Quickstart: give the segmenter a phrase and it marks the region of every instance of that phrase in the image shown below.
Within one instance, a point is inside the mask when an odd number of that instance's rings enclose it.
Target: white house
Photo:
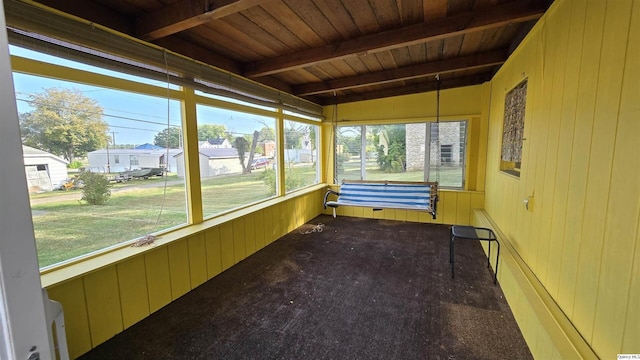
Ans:
[[[29,193],[45,191],[50,191],[57,188],[65,182],[68,176],[67,171],[67,166],[69,162],[59,157],[47,152],[27,146],[23,146],[23,155]]]
[[[237,149],[233,148],[199,148],[199,157],[200,177],[203,178],[211,177],[219,175],[235,173],[242,173],[242,167],[239,160]],[[177,172],[179,177],[184,177],[184,152],[174,155],[177,165]]]
[[[166,168],[170,172],[175,172],[177,168],[175,155],[183,151],[179,149],[106,149],[100,149],[88,153],[88,158],[90,170],[96,172],[120,172],[144,168]]]

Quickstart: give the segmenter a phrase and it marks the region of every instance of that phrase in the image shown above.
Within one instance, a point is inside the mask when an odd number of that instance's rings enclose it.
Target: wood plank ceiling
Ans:
[[[442,89],[483,83],[490,78],[549,6],[553,0],[255,0],[39,0],[43,4],[164,47],[173,51],[324,105],[385,97],[434,90],[438,73]]]

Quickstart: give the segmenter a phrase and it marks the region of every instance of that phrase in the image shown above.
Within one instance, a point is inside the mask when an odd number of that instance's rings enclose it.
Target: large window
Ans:
[[[318,145],[319,126],[304,123],[291,120],[284,120],[284,140],[285,148],[284,152],[285,170],[285,191],[289,192],[307,186],[318,183],[319,179]]]
[[[91,74],[114,73],[12,46],[11,51],[23,71],[13,72],[27,174],[33,168],[32,164],[46,166],[47,171],[40,171],[28,181],[39,264],[44,267],[184,224],[187,220],[185,186],[183,179],[177,175],[178,160],[175,156],[180,150],[181,142],[166,137],[170,134],[180,133],[182,122],[179,101],[156,94],[167,93],[167,84],[141,85],[138,79],[119,73],[117,84],[124,85],[119,90],[112,81],[108,86],[97,81],[73,82],[67,79],[101,79]],[[49,65],[59,75],[55,78],[38,74],[38,69],[50,70]],[[33,67],[33,71],[24,71],[30,62],[33,58],[46,64]],[[143,89],[134,93],[126,90],[128,83],[139,83],[131,88]],[[104,188],[94,183],[93,175],[102,179]]]
[[[263,200],[276,195],[277,190],[275,173],[277,148],[276,135],[276,118],[252,113],[226,109],[200,104],[197,106],[199,158],[203,209],[204,217],[213,215]],[[179,171],[179,176],[183,175],[185,171]],[[202,102],[207,98],[201,98]]]
[[[171,230],[194,223],[318,183],[319,179],[318,142],[321,107],[238,78],[229,79],[228,75],[198,64],[201,78],[180,77],[194,69],[185,60],[137,43],[127,44],[150,52],[136,60],[122,55],[118,46],[103,45],[105,49],[83,49],[76,45],[35,35],[36,41],[30,42],[31,34],[12,33],[18,46],[10,46],[22,136],[24,157],[40,266],[47,267],[80,258],[86,254],[114,250],[150,236],[161,236]],[[200,187],[202,198],[187,200],[185,178],[191,186]],[[185,157],[185,144],[189,150],[197,148],[197,158]],[[185,139],[185,134],[195,134],[191,126],[197,127],[197,137]],[[127,40],[113,38],[118,44]],[[198,172],[200,177],[186,176]],[[155,54],[163,58],[153,61]],[[282,143],[287,149],[277,149]]]
[[[466,145],[466,121],[449,121],[437,123],[417,123],[382,125],[338,126],[336,133],[336,167],[337,181],[358,179],[367,180],[423,181],[438,181],[441,187],[464,188],[465,153]]]

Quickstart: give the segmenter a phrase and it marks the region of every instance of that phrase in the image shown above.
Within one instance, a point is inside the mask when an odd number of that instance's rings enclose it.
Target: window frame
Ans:
[[[287,111],[287,115],[283,115],[283,107],[281,106],[272,111],[259,104],[254,107],[251,103],[244,102],[231,98],[225,100],[224,96],[216,96],[196,95],[195,91],[199,89],[171,85],[164,87],[139,82],[60,65],[50,62],[42,62],[11,54],[12,64],[12,72],[107,88],[127,92],[131,92],[174,100],[179,102],[182,106],[182,131],[183,139],[187,139],[187,135],[196,125],[195,106],[200,103],[226,109],[244,111],[248,113],[272,117],[276,118],[276,142],[278,147],[282,147],[281,125],[285,118],[318,126],[318,131],[316,135],[317,169],[314,183],[285,193],[281,185],[285,175],[277,173],[278,192],[274,197],[266,198],[254,203],[243,204],[238,207],[216,214],[206,219],[202,216],[202,199],[192,195],[200,193],[195,188],[200,186],[200,180],[193,177],[185,184],[186,198],[187,220],[184,224],[158,231],[157,235],[162,235],[218,218],[224,218],[237,211],[263,203],[268,203],[278,198],[306,191],[314,186],[318,186],[321,180],[321,170],[323,162],[320,155],[322,125],[322,115],[311,116],[307,113],[301,113],[297,117],[295,112]],[[61,262],[45,266],[40,269],[42,273],[47,273],[56,269],[87,260],[104,253],[109,253],[130,246],[137,239],[131,239],[99,250],[90,252]],[[186,171],[199,164],[197,160],[190,160],[191,164],[185,164]],[[279,150],[276,155],[278,161],[282,161],[282,154]],[[21,44],[12,44],[19,47]]]
[[[440,188],[455,190],[466,190],[467,178],[469,131],[469,125],[472,119],[466,118],[436,122],[431,120],[398,122],[394,121],[378,122],[371,122],[343,123],[335,125],[333,133],[333,147],[334,179],[338,184],[344,179],[339,176],[339,164],[337,147],[341,145],[338,142],[339,128],[360,128],[360,176],[358,180],[367,180],[367,176],[366,161],[362,161],[362,154],[366,152],[367,144],[367,127],[386,125],[395,125],[424,124],[429,125],[425,130],[425,142],[424,146],[425,150],[424,159],[426,165],[427,161],[431,158],[431,142],[434,135],[434,129],[438,129],[439,134],[441,129],[432,127],[436,124],[459,122],[464,124],[464,140],[458,149],[462,148],[462,152],[460,156],[462,160],[459,165],[461,172],[461,185],[457,186],[439,185]],[[435,166],[438,171],[442,165],[440,165],[423,166],[423,177],[420,181],[439,181],[439,178],[433,179],[430,168]],[[366,135],[362,136],[363,132]]]

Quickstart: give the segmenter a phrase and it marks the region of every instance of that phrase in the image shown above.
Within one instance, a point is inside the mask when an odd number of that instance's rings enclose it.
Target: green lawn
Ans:
[[[422,170],[416,171],[410,171],[398,173],[387,173],[380,170],[375,162],[367,162],[366,167],[366,180],[412,181],[424,181],[424,173]],[[461,181],[462,177],[462,169],[459,167],[443,166],[437,167],[433,165],[430,169],[430,181],[439,181],[440,187],[460,188],[462,185]],[[344,179],[349,179],[351,180],[360,179],[360,169],[361,163],[358,161],[344,161],[339,171],[339,180]]]
[[[93,206],[77,200],[67,200],[65,195],[74,194],[80,195],[80,190],[58,191],[31,195],[32,200],[40,199],[48,202],[32,206],[33,218],[40,267],[47,266],[152,233],[186,223],[187,219],[184,181],[175,176],[170,176],[167,180],[166,197],[164,193],[164,181],[161,177],[145,180],[135,180],[122,184],[113,184],[111,197],[105,205]],[[201,186],[204,217],[208,217],[235,208],[271,197],[274,194],[263,178],[264,170],[255,170],[250,174],[240,174],[221,176],[203,180]],[[289,176],[298,178],[306,185],[312,184],[315,179],[315,168],[310,166],[300,166],[286,170]]]

